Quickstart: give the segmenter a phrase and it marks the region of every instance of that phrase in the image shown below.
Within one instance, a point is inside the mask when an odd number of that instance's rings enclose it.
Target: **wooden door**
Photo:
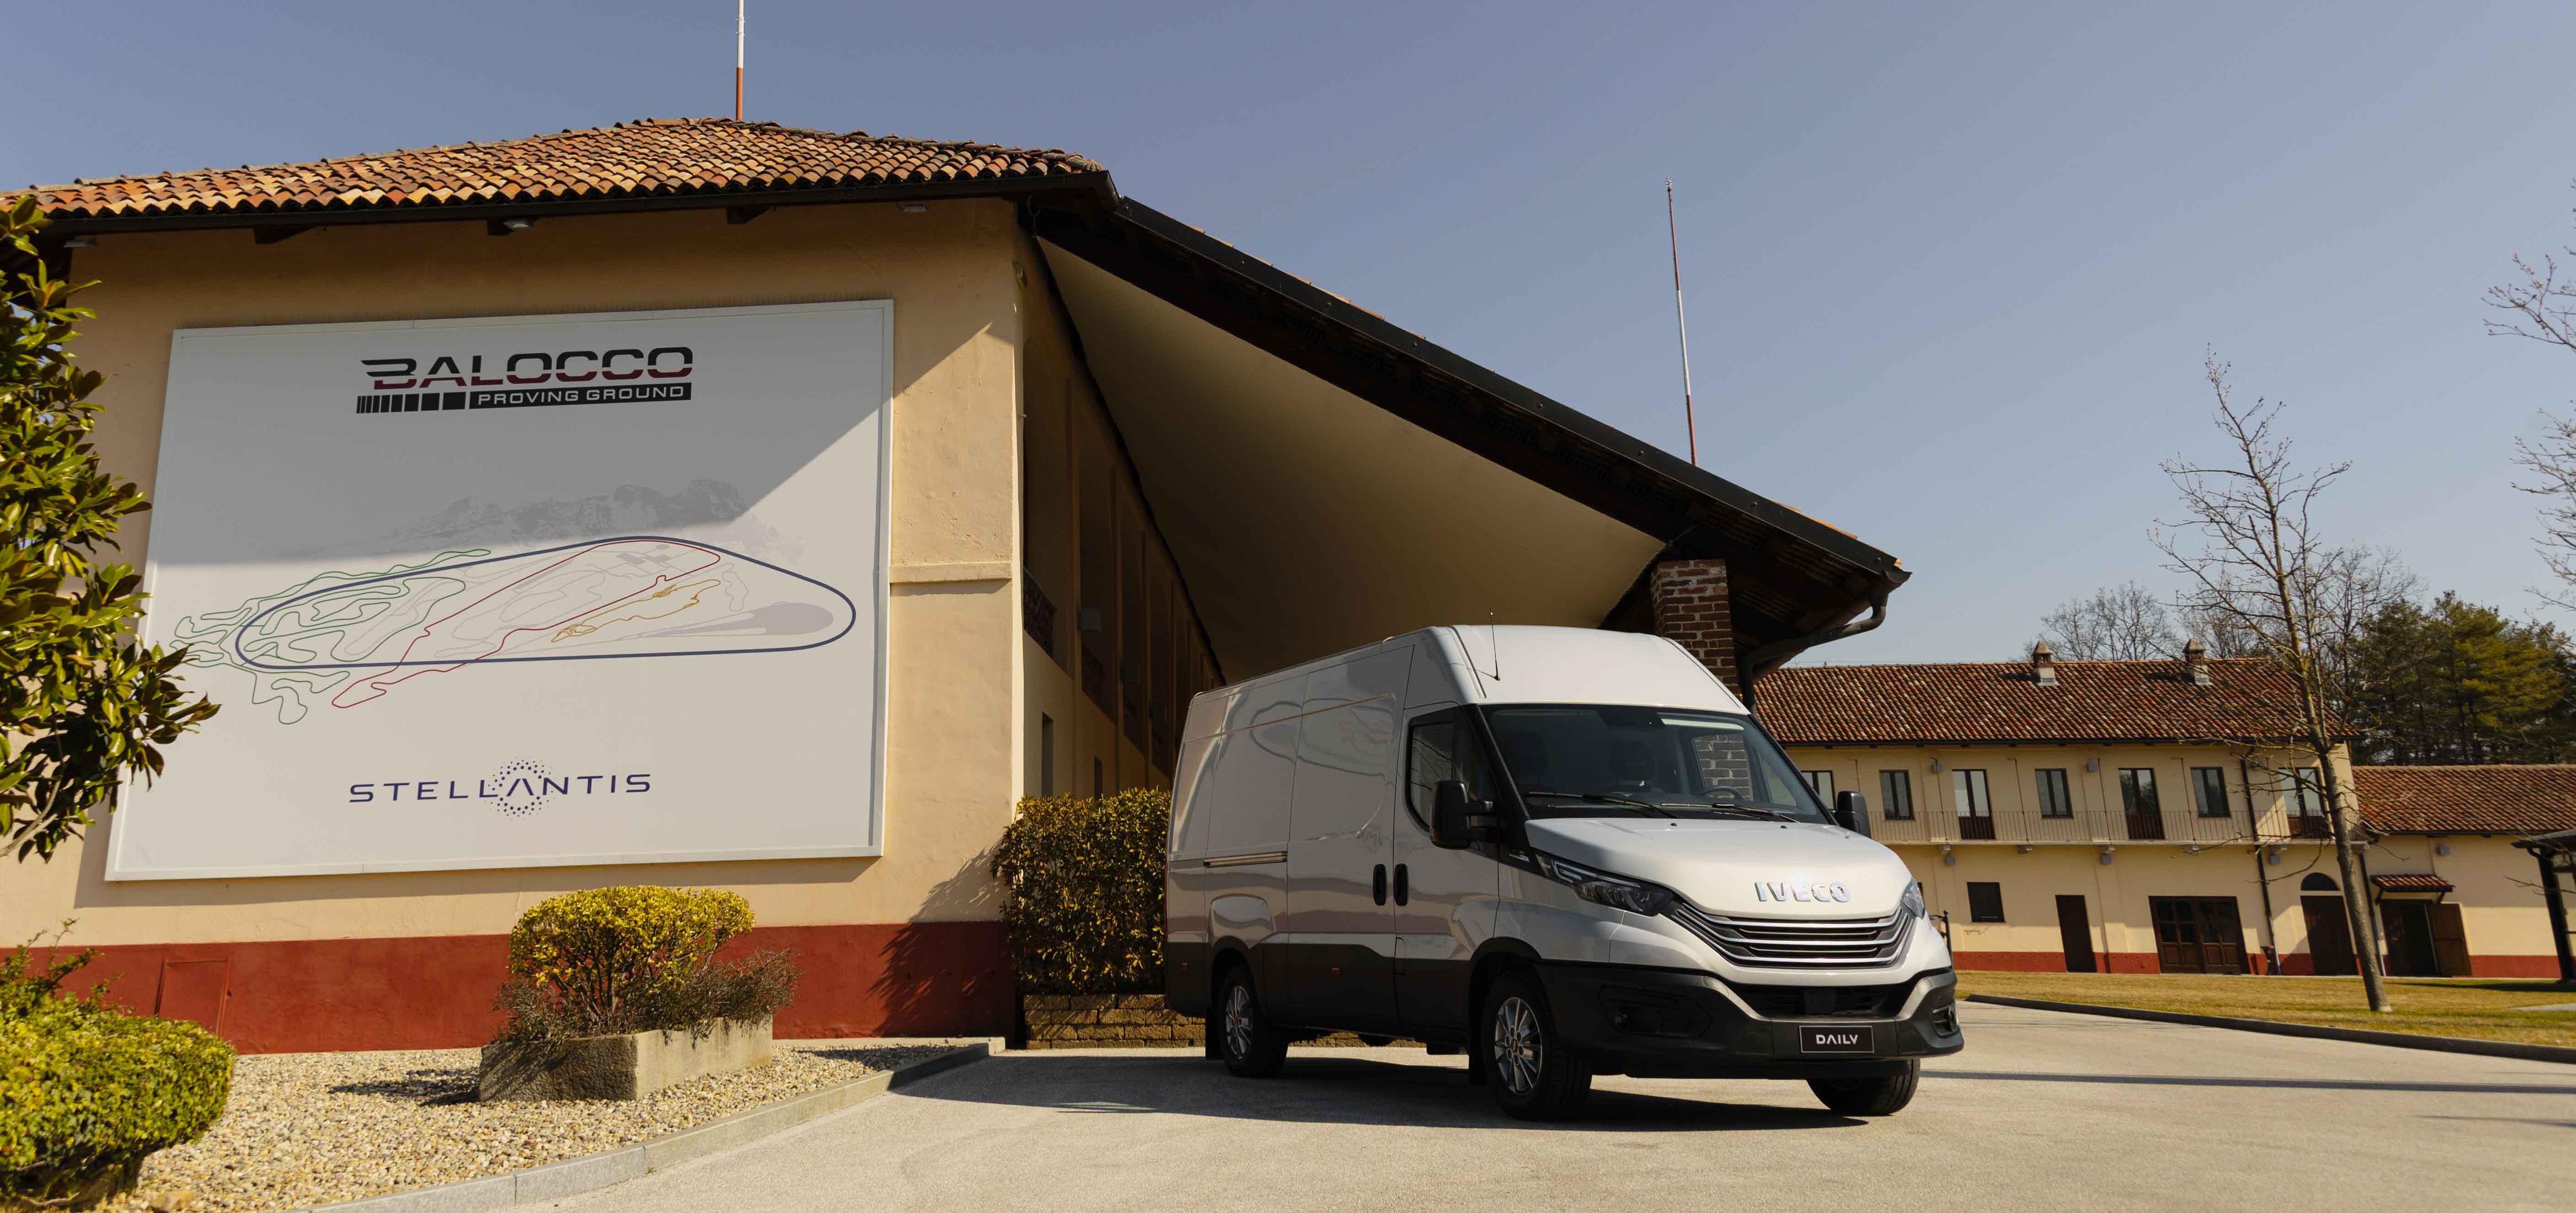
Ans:
[[[2150,898],[2151,913],[2157,937],[2160,971],[2168,973],[2241,974],[2246,970],[2241,925],[2236,904],[2232,898]]]
[[[2085,899],[2082,895],[2057,895],[2056,902],[2066,968],[2068,972],[2092,973],[2098,971],[2093,948]]]
[[[2312,958],[2312,968],[2315,975],[2348,976],[2357,973],[2356,960],[2343,899],[2339,896],[2303,896],[2301,902]]]
[[[2382,902],[2381,913],[2388,951],[2388,975],[2415,977],[2438,976],[2428,902],[2406,900]]]
[[[2436,960],[2441,976],[2470,976],[2472,969],[2460,907],[2456,904],[2445,901],[2436,903],[2432,908],[2432,933]]]

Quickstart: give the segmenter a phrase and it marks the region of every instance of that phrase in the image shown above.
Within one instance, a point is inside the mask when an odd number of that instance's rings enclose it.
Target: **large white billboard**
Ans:
[[[890,304],[875,301],[707,310],[185,330],[175,335],[149,541],[147,640],[190,648],[186,684],[224,705],[202,731],[167,747],[168,770],[110,819],[108,878],[122,880],[876,854],[881,845]]]

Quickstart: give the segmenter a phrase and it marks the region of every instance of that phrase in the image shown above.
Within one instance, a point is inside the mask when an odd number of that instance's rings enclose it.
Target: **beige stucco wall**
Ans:
[[[1021,290],[1013,264],[1026,258],[1007,202],[949,201],[909,214],[892,205],[780,207],[745,225],[727,225],[720,210],[548,219],[526,233],[495,239],[481,223],[363,225],[321,230],[263,247],[246,231],[114,235],[77,254],[73,276],[102,282],[83,299],[100,313],[73,348],[107,377],[98,445],[111,469],[152,487],[172,330],[187,327],[706,307],[884,298],[893,301],[892,541],[885,847],[881,858],[117,883],[102,879],[104,824],[47,863],[19,864],[0,885],[0,938],[23,938],[68,916],[79,919],[72,942],[99,944],[433,935],[502,932],[529,903],[568,889],[632,882],[716,885],[743,892],[766,925],[991,918],[992,894],[977,857],[1006,824],[1023,777],[1017,600]],[[148,551],[151,514],[128,521],[126,555],[139,564]],[[185,764],[191,740],[181,739],[167,757]]]
[[[2341,882],[2330,843],[2288,838],[2287,791],[2265,771],[2311,765],[2289,752],[2248,755],[2224,746],[1787,746],[1799,770],[1832,772],[1836,790],[1859,790],[1870,800],[1873,835],[1894,847],[1924,884],[1933,910],[1951,912],[1954,950],[1967,953],[2063,954],[2055,897],[2084,895],[2097,952],[2154,953],[2150,897],[2235,898],[2249,953],[2272,944],[2284,957],[2310,951],[2299,885],[2313,871]],[[2532,859],[2503,836],[2398,836],[2381,837],[2364,851],[2371,874],[2434,873],[2452,881],[2470,955],[2532,957],[2554,954]],[[2162,842],[2128,840],[2123,834],[2118,770],[2137,767],[2155,769],[2168,837]],[[1994,841],[1958,839],[1950,771],[1985,769],[1996,827]],[[2193,767],[2219,767],[2226,775],[2232,820],[2197,819],[2188,779]],[[2066,769],[2075,818],[2063,824],[2039,819],[2035,770]],[[1880,771],[1907,771],[1916,801],[1913,821],[1885,821]],[[2005,923],[1971,923],[1966,884],[1995,881],[2004,900]],[[2257,838],[2244,830],[2247,768],[2251,768]],[[2335,764],[2348,795],[2351,788],[2348,758],[2339,753]],[[2113,846],[2109,864],[2102,863],[2102,845]],[[2265,893],[2272,908],[2266,934]]]

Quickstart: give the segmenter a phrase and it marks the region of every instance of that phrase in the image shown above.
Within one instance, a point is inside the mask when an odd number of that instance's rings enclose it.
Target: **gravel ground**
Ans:
[[[479,1055],[475,1049],[244,1056],[237,1061],[227,1111],[204,1138],[151,1156],[135,1192],[99,1207],[118,1213],[177,1207],[201,1211],[291,1209],[499,1174],[629,1145],[945,1052],[954,1045],[779,1044],[770,1065],[687,1082],[636,1101],[471,1102]]]

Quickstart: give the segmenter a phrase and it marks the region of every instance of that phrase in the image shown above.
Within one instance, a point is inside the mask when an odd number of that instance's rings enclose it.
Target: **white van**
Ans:
[[[1867,809],[1851,791],[1829,812],[1737,699],[1696,660],[1664,638],[1579,628],[1434,627],[1195,697],[1185,722],[1167,863],[1166,992],[1176,1011],[1209,1019],[1208,1049],[1239,1076],[1276,1074],[1290,1042],[1338,1030],[1468,1053],[1470,1081],[1492,1084],[1506,1112],[1529,1119],[1567,1116],[1581,1104],[1594,1074],[1803,1078],[1829,1108],[1851,1115],[1889,1115],[1911,1100],[1921,1059],[1961,1049],[1950,954],[1903,862],[1863,834]]]

